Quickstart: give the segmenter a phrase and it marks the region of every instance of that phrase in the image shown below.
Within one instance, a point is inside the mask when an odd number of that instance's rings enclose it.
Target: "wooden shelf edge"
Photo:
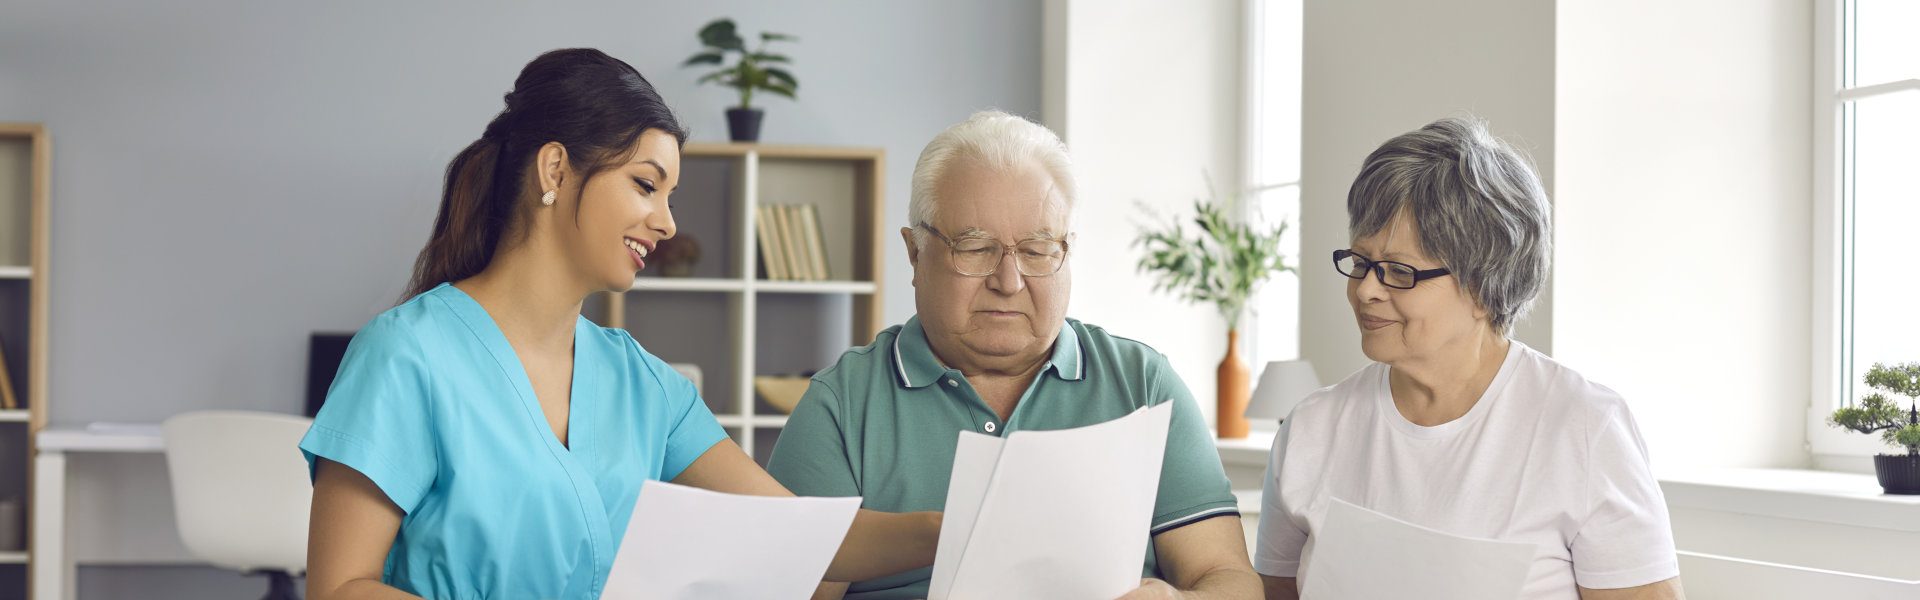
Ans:
[[[870,160],[883,156],[884,149],[876,147],[813,146],[727,142],[687,142],[682,150],[682,155],[690,157],[735,157],[744,156],[749,152],[757,153],[760,158],[783,159],[797,158],[809,159]]]

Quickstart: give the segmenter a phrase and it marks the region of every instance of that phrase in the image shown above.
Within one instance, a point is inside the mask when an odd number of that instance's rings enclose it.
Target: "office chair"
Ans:
[[[262,600],[297,600],[293,578],[304,574],[312,490],[307,466],[297,446],[313,420],[296,416],[262,412],[206,411],[180,414],[162,423],[163,440],[174,501],[176,524],[185,546],[193,555],[216,566],[269,577],[269,592]]]

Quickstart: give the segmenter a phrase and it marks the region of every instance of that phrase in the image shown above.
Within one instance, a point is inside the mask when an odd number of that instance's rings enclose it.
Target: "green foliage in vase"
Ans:
[[[1156,279],[1154,291],[1170,291],[1189,302],[1214,304],[1227,321],[1229,330],[1235,329],[1252,294],[1268,279],[1283,272],[1292,272],[1280,252],[1279,241],[1287,226],[1284,221],[1270,228],[1257,228],[1230,216],[1236,210],[1238,195],[1219,197],[1208,183],[1208,197],[1194,200],[1195,216],[1189,221],[1170,215],[1162,225],[1142,228],[1132,246],[1145,249],[1146,255],[1138,262],[1137,271],[1153,274]],[[1248,195],[1278,186],[1248,190]]]
[[[790,64],[791,60],[785,55],[771,53],[766,50],[768,44],[775,41],[799,41],[795,36],[771,32],[761,32],[759,47],[749,49],[730,18],[721,18],[708,23],[698,34],[705,49],[686,60],[681,67],[708,65],[723,67],[701,77],[697,83],[716,82],[738,90],[741,100],[738,108],[749,109],[754,90],[763,90],[793,99],[798,86],[796,78],[783,67],[770,65]],[[739,54],[733,66],[724,66],[728,53]]]
[[[1904,364],[1890,365],[1875,363],[1864,377],[1864,383],[1877,391],[1861,398],[1857,405],[1836,409],[1828,419],[1829,425],[1865,434],[1880,433],[1884,442],[1897,449],[1904,448],[1910,456],[1920,455],[1920,406],[1915,405],[1920,399],[1920,363],[1909,362]],[[1904,410],[1886,394],[1902,396],[1908,398],[1909,406]]]

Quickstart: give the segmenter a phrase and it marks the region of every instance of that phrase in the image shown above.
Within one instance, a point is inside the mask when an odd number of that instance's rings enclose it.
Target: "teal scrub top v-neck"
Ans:
[[[568,445],[562,445],[551,431],[517,355],[483,307],[458,288],[443,284],[378,316],[354,336],[316,421],[300,444],[311,472],[317,457],[339,462],[369,477],[405,514],[384,566],[385,583],[428,599],[533,598],[590,599],[599,598],[643,480],[671,480],[726,435],[690,382],[638,345],[625,330],[598,327],[582,317],[576,324]]]

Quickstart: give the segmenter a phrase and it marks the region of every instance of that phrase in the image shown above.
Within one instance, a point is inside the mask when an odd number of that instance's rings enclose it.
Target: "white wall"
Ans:
[[[1301,356],[1314,363],[1324,384],[1336,383],[1369,362],[1359,349],[1357,326],[1345,296],[1346,279],[1332,269],[1331,251],[1348,247],[1346,195],[1361,162],[1379,143],[1443,117],[1470,114],[1488,119],[1494,133],[1531,155],[1551,195],[1555,188],[1554,111],[1554,4],[1537,0],[1469,0],[1441,2],[1418,0],[1311,0],[1305,4],[1302,118]],[[1553,292],[1541,296],[1531,317],[1516,326],[1515,338],[1549,354],[1557,348],[1556,334],[1550,327],[1556,307]]]
[[[1129,246],[1145,219],[1134,203],[1141,201],[1162,212],[1191,211],[1192,200],[1206,193],[1203,168],[1221,189],[1232,189],[1240,179],[1241,59],[1241,5],[1233,0],[1182,1],[1176,0],[1048,0],[1043,98],[1044,122],[1063,135],[1073,155],[1081,192],[1074,228],[1078,237],[1073,264],[1075,282],[1068,315],[1152,346],[1167,356],[1211,421],[1214,410],[1216,368],[1225,350],[1225,324],[1214,307],[1186,305],[1166,293],[1153,293],[1151,279],[1134,271],[1141,250]]]
[[[1558,220],[1554,329],[1556,356],[1629,398],[1658,467],[1804,465],[1805,411],[1810,386],[1811,126],[1812,3],[1808,0],[1562,0],[1558,15],[1557,138]]]

